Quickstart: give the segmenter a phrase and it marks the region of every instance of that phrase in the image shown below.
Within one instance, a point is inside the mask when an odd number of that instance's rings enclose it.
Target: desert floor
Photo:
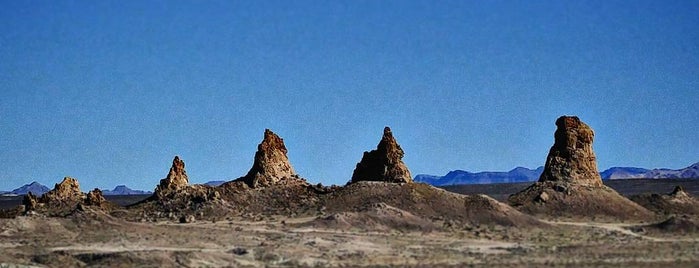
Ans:
[[[695,267],[699,264],[699,235],[662,234],[631,226],[635,224],[547,221],[551,227],[523,230],[501,227],[462,226],[427,232],[413,231],[309,228],[304,224],[316,218],[263,218],[256,220],[228,219],[215,222],[198,222],[182,224],[173,222],[128,222],[94,211],[76,213],[66,218],[48,218],[41,216],[23,216],[13,219],[0,219],[0,263],[9,264],[47,265],[55,267],[88,266],[113,266],[192,267],[221,266],[244,267],[277,266],[287,267],[310,266],[384,266],[388,265],[441,267],[454,266],[529,266],[536,265],[574,266]]]
[[[97,210],[76,211],[65,218],[55,218],[38,215],[20,216],[13,219],[0,219],[0,267],[23,267],[38,266],[61,267],[292,267],[353,267],[357,266],[444,267],[485,266],[506,267],[555,266],[593,267],[699,267],[699,235],[697,231],[668,231],[646,226],[651,223],[609,223],[564,219],[542,219],[548,226],[524,229],[498,226],[456,226],[452,223],[432,220],[436,228],[420,231],[382,226],[348,226],[335,222],[343,219],[327,219],[325,215],[314,217],[290,218],[280,216],[230,217],[213,222],[200,220],[190,223],[180,223],[175,220],[133,222],[114,217]],[[685,187],[694,190],[697,182],[687,182]],[[627,189],[639,186],[637,181],[627,183]],[[648,189],[668,190],[651,183]],[[314,225],[318,220],[328,223],[326,227]]]

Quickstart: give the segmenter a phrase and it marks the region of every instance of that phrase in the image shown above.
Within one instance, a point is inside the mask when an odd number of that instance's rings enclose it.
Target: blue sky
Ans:
[[[595,145],[599,167],[625,166],[682,168],[699,160],[697,128],[699,120],[699,1],[49,1],[2,1],[0,9],[0,189],[11,189],[34,180],[51,186],[66,176],[77,177],[85,191],[94,187],[111,188],[118,184],[150,190],[166,175],[174,155],[182,156],[192,183],[234,179],[247,173],[265,128],[270,128],[285,139],[291,162],[299,174],[314,183],[345,184],[364,151],[376,147],[384,126],[390,126],[406,153],[404,160],[414,174],[444,174],[451,170],[508,170],[517,166],[534,167],[542,165],[553,141],[554,119],[563,114],[578,115],[596,131]]]

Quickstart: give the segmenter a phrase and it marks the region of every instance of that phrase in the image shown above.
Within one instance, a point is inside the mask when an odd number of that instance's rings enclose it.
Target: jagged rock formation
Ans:
[[[671,198],[676,199],[684,199],[691,198],[691,196],[685,191],[684,187],[680,186],[676,186],[673,190],[669,195]]]
[[[369,152],[364,152],[362,159],[357,165],[352,176],[350,183],[355,183],[361,181],[378,181],[398,183],[412,183],[412,177],[407,167],[402,161],[402,157],[404,156],[404,152],[400,146],[396,141],[389,127],[384,128],[383,136],[376,149]]]
[[[672,192],[668,194],[642,194],[630,196],[631,200],[652,211],[662,214],[682,214],[699,215],[699,200],[698,200],[684,190],[683,186],[676,186]]]
[[[101,190],[97,188],[95,188],[86,195],[85,201],[85,205],[92,206],[103,207],[107,204],[107,200],[104,197]]]
[[[69,177],[65,177],[62,182],[55,184],[55,188],[51,190],[43,195],[42,196],[39,201],[42,203],[58,203],[81,202],[84,198],[84,194],[81,192],[79,184],[77,180],[73,178]]]
[[[96,207],[103,210],[107,210],[118,207],[118,206],[106,200],[98,188],[88,193],[87,195],[81,192],[79,184],[77,180],[66,176],[60,183],[55,184],[55,187],[38,198],[31,193],[26,194],[22,202],[25,213],[32,211],[39,213],[43,213],[52,216],[64,216],[69,215],[72,211],[77,210],[84,209],[83,205],[92,207]]]
[[[238,179],[237,181],[242,181],[252,188],[268,186],[280,183],[287,179],[299,179],[290,163],[287,156],[287,149],[282,138],[281,138],[270,130],[266,129],[264,133],[264,137],[262,141],[258,146],[253,165],[249,171],[245,176]]]
[[[592,148],[594,132],[590,127],[575,116],[562,116],[556,121],[557,129],[555,133],[555,141],[548,154],[544,170],[538,182],[557,181],[595,186],[602,186],[603,184],[597,168],[596,158]]]
[[[23,198],[22,204],[24,207],[24,211],[31,211],[35,210],[38,204],[38,199],[32,192],[28,192]]]
[[[562,116],[556,120],[557,129],[554,136],[555,140],[547,158],[544,170],[538,182],[518,193],[511,195],[508,200],[512,206],[526,213],[556,217],[577,218],[594,218],[608,220],[648,220],[654,217],[653,213],[633,202],[625,198],[612,189],[604,185],[597,170],[596,160],[592,147],[594,132],[590,127],[575,116]]]
[[[204,185],[189,185],[184,161],[177,156],[173,160],[172,165],[166,178],[160,180],[159,184],[151,197],[143,201],[133,205],[129,208],[137,208],[143,212],[142,220],[166,217],[176,221],[179,213],[189,213],[206,209],[213,209],[215,204],[220,205],[220,194],[217,188]],[[219,205],[216,209],[220,209]]]
[[[156,195],[160,195],[166,192],[171,191],[175,191],[184,187],[188,186],[188,177],[185,170],[185,165],[184,161],[179,158],[179,156],[175,156],[172,165],[168,174],[165,179],[161,179],[159,185],[156,187],[155,192]]]

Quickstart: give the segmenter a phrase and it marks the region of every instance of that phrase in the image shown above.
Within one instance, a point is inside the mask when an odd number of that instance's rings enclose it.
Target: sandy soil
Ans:
[[[550,227],[523,230],[511,227],[487,226],[440,229],[428,232],[412,231],[374,231],[358,229],[343,230],[307,227],[316,217],[295,218],[269,217],[255,222],[234,218],[213,222],[197,222],[185,224],[164,221],[156,222],[129,222],[94,211],[86,211],[64,218],[50,218],[39,216],[23,216],[12,219],[0,219],[0,266],[12,264],[59,267],[76,266],[137,267],[309,267],[386,266],[460,267],[465,265],[478,266],[530,266],[535,265],[574,266],[639,266],[654,267],[665,265],[689,267],[699,265],[699,235],[671,236],[662,237],[636,233],[629,229],[633,224],[549,221]]]

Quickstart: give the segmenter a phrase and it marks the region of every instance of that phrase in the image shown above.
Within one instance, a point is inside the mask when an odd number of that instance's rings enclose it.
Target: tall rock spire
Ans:
[[[350,183],[354,183],[360,181],[379,181],[399,183],[408,183],[412,182],[412,178],[410,172],[407,167],[402,161],[402,157],[404,156],[404,152],[396,141],[389,126],[384,128],[383,136],[376,149],[369,152],[364,152],[363,157],[357,165],[355,169]]]
[[[592,147],[594,132],[590,127],[575,116],[561,116],[556,121],[555,141],[548,154],[544,170],[538,182],[533,184],[519,192],[509,196],[508,201],[514,207],[523,212],[534,215],[544,215],[548,216],[593,219],[638,220],[648,220],[654,217],[653,213],[619,194],[614,190],[604,185],[598,172],[595,156]]]
[[[188,186],[188,177],[185,170],[185,165],[184,161],[179,158],[179,155],[174,157],[172,165],[168,174],[166,178],[160,180],[159,184],[155,190],[156,194],[166,191],[171,190],[176,190]]]
[[[599,186],[603,185],[602,181],[597,168],[596,158],[592,148],[594,132],[590,127],[575,116],[561,116],[556,121],[557,129],[555,133],[555,141],[548,154],[543,173],[540,177],[539,182],[552,181],[559,181],[586,185]]]
[[[258,146],[253,165],[245,177],[238,179],[243,181],[251,187],[255,187],[266,186],[278,183],[287,178],[293,178],[298,177],[290,163],[287,156],[287,151],[283,139],[267,128],[264,133],[264,137],[262,141]]]

